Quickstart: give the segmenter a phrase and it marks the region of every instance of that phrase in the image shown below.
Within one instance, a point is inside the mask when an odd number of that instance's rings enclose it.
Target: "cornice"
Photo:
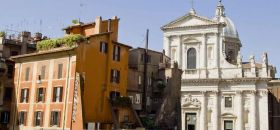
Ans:
[[[248,82],[252,82],[265,81],[267,82],[271,80],[270,78],[233,78],[231,79],[182,79],[182,81],[180,82],[185,83],[210,83],[214,84],[221,83],[233,83]]]

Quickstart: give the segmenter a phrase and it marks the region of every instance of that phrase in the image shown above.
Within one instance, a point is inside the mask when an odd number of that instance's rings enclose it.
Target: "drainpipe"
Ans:
[[[17,97],[19,97],[19,95],[18,94],[20,93],[17,94],[18,91],[19,93],[19,89],[20,91],[19,87],[20,88],[19,86],[21,77],[21,73],[20,72],[22,68],[22,64],[21,62],[19,68],[18,73],[17,88],[18,90],[16,91],[15,92],[15,97],[16,95],[14,107],[13,123],[13,130],[15,130],[15,126],[16,122],[15,122],[17,115],[17,100],[18,102]]]
[[[66,88],[66,92],[64,104],[64,114],[63,119],[64,117],[63,122],[63,130],[65,130],[65,126],[66,122],[65,121],[67,112],[66,114],[66,111],[67,104],[68,94],[69,84],[70,80],[69,82],[70,76],[69,78],[70,73],[70,69],[71,65],[70,67],[71,63],[71,53],[70,55],[69,51],[67,51],[68,55],[68,64],[67,75]],[[71,130],[71,128],[69,129]],[[71,121],[72,123],[72,120]]]

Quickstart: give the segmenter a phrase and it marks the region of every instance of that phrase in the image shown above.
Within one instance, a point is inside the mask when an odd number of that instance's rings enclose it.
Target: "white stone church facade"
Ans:
[[[233,23],[225,14],[225,9],[221,2],[218,3],[214,18],[208,18],[197,15],[194,8],[186,15],[162,27],[164,34],[164,49],[166,54],[171,58],[173,62],[177,62],[179,66],[183,71],[182,78],[181,94],[182,130],[268,130],[268,99],[267,82],[273,77],[276,71],[274,67],[268,65],[267,53],[262,54],[262,61],[256,64],[254,56],[249,57],[249,62],[242,62],[242,57],[239,50],[242,46],[238,33]]]

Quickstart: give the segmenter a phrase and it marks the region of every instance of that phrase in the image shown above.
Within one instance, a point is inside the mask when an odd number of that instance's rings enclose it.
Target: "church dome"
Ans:
[[[223,29],[223,36],[227,37],[238,38],[239,38],[237,30],[234,24],[231,19],[226,16],[225,13],[225,9],[222,3],[221,4],[221,0],[220,0],[216,9],[216,11],[215,15],[214,20],[217,20],[218,22],[226,24],[226,25]]]
[[[220,17],[219,22],[225,23],[226,24],[224,28],[223,29],[223,36],[227,37],[238,38],[239,38],[238,32],[234,24],[231,19],[225,16],[221,16],[223,17]]]

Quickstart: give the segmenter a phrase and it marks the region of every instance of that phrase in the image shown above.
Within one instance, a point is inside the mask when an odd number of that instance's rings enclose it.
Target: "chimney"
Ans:
[[[29,41],[31,38],[31,33],[27,31],[23,31],[22,33],[21,31],[21,40],[20,38],[21,42],[21,54],[26,54],[27,52],[27,46],[29,42]]]
[[[21,40],[20,38],[21,42],[28,42],[29,41],[31,37],[31,33],[27,31],[23,31],[22,33],[21,31]]]
[[[108,19],[108,32],[111,32],[111,19]]]
[[[103,17],[99,16],[95,19],[95,33],[93,34],[99,34],[101,31],[102,22],[102,18]]]
[[[34,37],[34,41],[37,42],[41,40],[42,40],[42,33],[38,32],[36,33],[35,33]]]

